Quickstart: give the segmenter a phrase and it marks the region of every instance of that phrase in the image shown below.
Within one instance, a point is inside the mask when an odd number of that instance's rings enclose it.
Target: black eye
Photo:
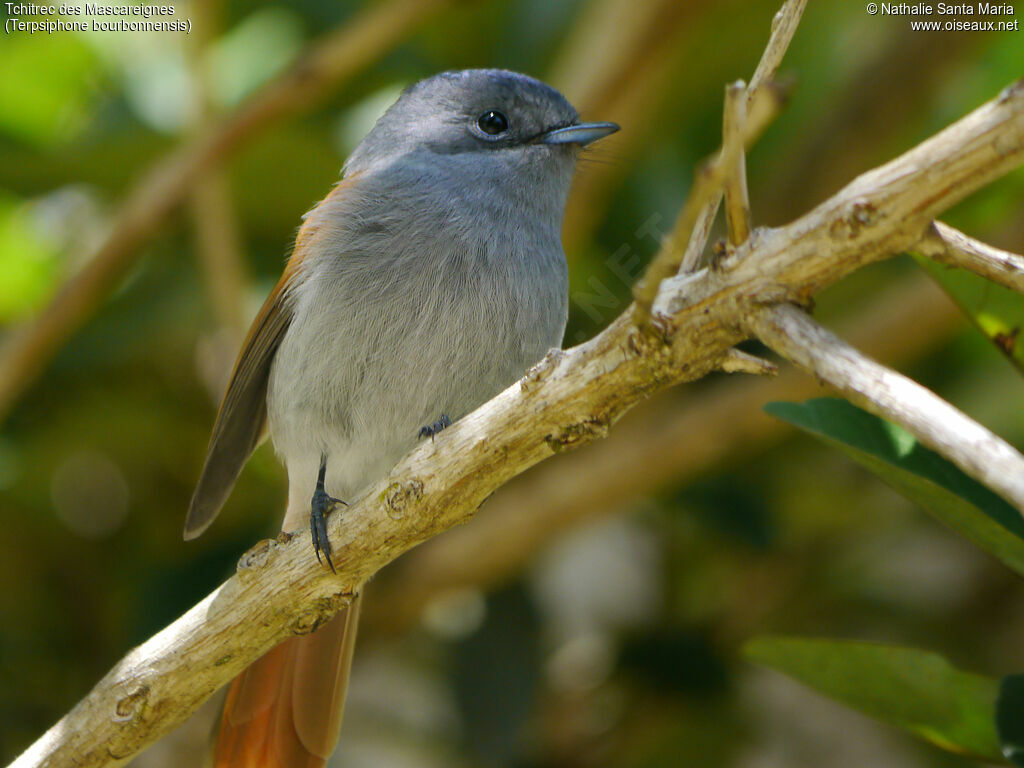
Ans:
[[[493,136],[503,133],[508,130],[509,126],[508,118],[501,111],[490,110],[479,117],[477,121],[478,128],[486,134]]]

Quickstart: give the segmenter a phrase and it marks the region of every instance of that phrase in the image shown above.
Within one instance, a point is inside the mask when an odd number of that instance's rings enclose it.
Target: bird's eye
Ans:
[[[507,116],[500,111],[490,110],[481,115],[477,121],[477,125],[482,132],[491,136],[496,136],[507,131],[509,127],[509,122]]]

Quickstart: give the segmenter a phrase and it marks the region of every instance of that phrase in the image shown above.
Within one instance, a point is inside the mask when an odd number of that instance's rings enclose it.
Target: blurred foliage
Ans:
[[[821,398],[803,404],[771,403],[765,407],[768,412],[799,427],[845,453],[947,525],[997,557],[1019,574],[1024,575],[1024,521],[1019,513],[1002,498],[964,473],[952,463],[922,445],[903,428],[867,413],[844,400]]]
[[[1024,765],[1024,673],[1005,676],[999,684],[996,719],[1003,755],[1015,765],[1019,766]]]
[[[762,633],[809,634],[921,646],[995,679],[1021,668],[1024,589],[1018,576],[918,510],[859,465],[794,431],[788,437],[741,445],[695,486],[645,489],[620,517],[565,534],[495,597],[469,596],[439,625],[430,622],[399,639],[371,638],[361,646],[337,765],[678,766],[964,766],[971,762],[860,716],[742,660],[742,643]],[[123,654],[211,591],[257,538],[274,534],[284,502],[284,474],[267,445],[253,456],[218,523],[197,542],[182,542],[181,527],[238,335],[215,311],[193,207],[185,206],[145,248],[129,277],[61,351],[0,427],[0,681],[0,761],[13,757],[76,702]],[[646,5],[614,0],[476,0],[441,13],[304,117],[277,123],[227,162],[229,228],[239,233],[248,284],[235,300],[250,317],[279,273],[302,214],[331,187],[348,152],[404,84],[445,69],[500,65],[550,79],[592,119],[616,119],[624,130],[583,158],[567,226],[572,303],[567,345],[589,337],[627,306],[631,281],[654,251],[685,195],[694,165],[719,145],[723,83],[751,76],[779,0],[694,0]],[[193,20],[194,34],[13,34],[0,40],[0,323],[4,332],[35,314],[77,270],[135,180],[207,121],[254,94],[323,32],[343,23],[364,4],[354,0],[214,0],[175,7]],[[798,216],[860,173],[902,152],[984,102],[1024,72],[1022,33],[913,33],[904,17],[868,16],[861,2],[812,1],[782,68],[799,81],[790,104],[747,159],[754,224],[778,225]],[[902,369],[1014,443],[1024,445],[1022,382],[1010,363],[965,321],[957,334],[937,333]],[[1024,172],[1017,171],[957,206],[945,221],[1001,248],[1024,252]],[[904,257],[863,270],[818,296],[817,316],[829,326],[868,314],[884,287],[920,274]],[[197,745],[169,741],[142,757],[151,765],[189,765],[209,730],[200,727]],[[621,70],[589,105],[578,90],[607,66]],[[723,376],[657,397],[646,407],[725,385]],[[635,47],[618,48],[647,13],[649,31]]]
[[[816,689],[882,720],[901,726],[946,749],[992,761],[1000,761],[1001,753],[995,725],[995,707],[998,685],[996,680],[956,670],[942,656],[913,649],[855,642],[772,637],[760,637],[746,644],[744,654],[752,660],[787,673]]]
[[[56,279],[57,263],[57,249],[47,238],[45,232],[33,224],[31,214],[27,206],[9,198],[0,202],[0,272],[4,277],[0,290],[0,321],[9,322],[25,316],[40,305],[49,294]]]

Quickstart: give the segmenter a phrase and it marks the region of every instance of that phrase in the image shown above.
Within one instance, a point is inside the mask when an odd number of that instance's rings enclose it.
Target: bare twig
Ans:
[[[733,169],[744,149],[755,141],[775,116],[781,105],[780,92],[772,87],[757,90],[757,97],[749,104],[747,117],[732,143],[725,143],[716,157],[698,169],[694,183],[667,243],[651,262],[642,278],[634,287],[633,322],[639,326],[645,325],[650,317],[651,305],[663,280],[678,272],[685,250],[699,222],[703,220],[705,207],[710,207],[714,199],[721,195],[723,182],[733,173]]]
[[[941,222],[935,221],[921,241],[911,249],[934,260],[949,266],[964,268],[994,282],[1016,291],[1024,293],[1024,256],[999,249],[976,240]]]
[[[392,0],[384,5],[371,5],[343,27],[325,37],[290,70],[266,86],[234,114],[197,139],[180,148],[150,170],[126,196],[124,205],[108,233],[84,266],[59,289],[50,303],[28,324],[11,332],[0,348],[0,421],[5,417],[15,401],[45,367],[66,339],[83,323],[135,263],[141,245],[154,233],[202,176],[274,122],[307,109],[326,96],[341,82],[387,51],[431,14],[451,4],[455,0]]]
[[[737,156],[731,167],[726,170],[723,186],[728,237],[731,245],[740,245],[748,238],[750,229],[750,213],[747,186],[745,157],[742,145],[741,136],[746,116],[747,90],[742,80],[726,86],[723,113],[723,155],[726,151],[725,147],[739,147],[734,150]]]
[[[700,260],[705,248],[722,200],[722,194],[719,190],[702,206],[680,263],[678,274],[682,275],[692,272],[698,268]]]
[[[781,305],[763,309],[751,318],[751,328],[762,341],[777,352],[830,384],[856,404],[904,427],[924,444],[948,458],[965,472],[996,492],[1024,514],[1024,456],[1003,440],[918,383],[873,361],[813,321],[807,314],[792,306]]]
[[[755,375],[762,375],[775,376],[778,372],[778,368],[774,363],[736,348],[730,348],[720,361],[718,367],[722,372],[731,373],[743,373]]]
[[[783,58],[792,40],[801,19],[807,0],[787,0],[773,18],[770,38],[748,86],[748,98],[752,98],[756,91],[774,79]]]
[[[787,0],[773,18],[770,38],[746,90],[746,101],[748,105],[755,99],[757,92],[773,80],[784,55],[794,35],[806,4],[806,0]],[[678,272],[683,275],[697,269],[723,194],[719,191],[713,193],[701,209],[681,260]],[[743,119],[738,106],[734,106],[733,125],[737,131]],[[744,189],[742,197],[746,200],[745,169],[742,173]],[[723,143],[729,142],[728,131],[723,129]],[[746,236],[741,239],[732,241],[734,245],[745,240]],[[730,108],[727,103],[726,114]],[[727,115],[725,121],[730,121]]]
[[[330,517],[327,528],[337,554],[337,575],[318,567],[310,555],[309,531],[258,544],[240,561],[239,572],[191,611],[121,660],[88,696],[16,761],[16,767],[74,764],[83,767],[119,764],[181,721],[210,694],[288,634],[309,632],[344,605],[352,589],[400,554],[431,537],[471,518],[481,503],[508,480],[551,455],[601,437],[625,411],[659,389],[708,374],[769,303],[807,297],[857,268],[910,247],[933,219],[974,190],[1024,162],[1024,85],[1022,81],[946,130],[893,161],[857,179],[825,203],[789,225],[770,231],[758,230],[717,269],[665,280],[657,299],[659,340],[637,330],[627,311],[592,341],[546,358],[517,383],[449,428],[435,443],[424,443],[401,460],[389,476],[375,483],[342,514]]]

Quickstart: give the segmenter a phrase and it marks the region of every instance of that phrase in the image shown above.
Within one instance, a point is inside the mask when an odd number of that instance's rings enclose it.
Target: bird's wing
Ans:
[[[323,249],[319,216],[308,216],[298,233],[294,250],[282,275],[256,317],[243,344],[216,419],[204,466],[187,515],[184,532],[185,539],[195,538],[205,530],[221,509],[245,463],[264,437],[266,430],[266,399],[269,376],[275,353],[292,319],[289,291],[299,272],[299,267],[309,255]],[[329,202],[335,203],[351,191],[357,174],[351,174],[336,185],[320,205]]]
[[[203,469],[191,502],[184,529],[185,540],[195,538],[205,530],[221,509],[246,461],[264,437],[266,422],[266,398],[269,375],[275,353],[289,325],[292,314],[287,301],[287,289],[295,273],[293,256],[286,270],[257,315],[243,344],[215,422]]]

